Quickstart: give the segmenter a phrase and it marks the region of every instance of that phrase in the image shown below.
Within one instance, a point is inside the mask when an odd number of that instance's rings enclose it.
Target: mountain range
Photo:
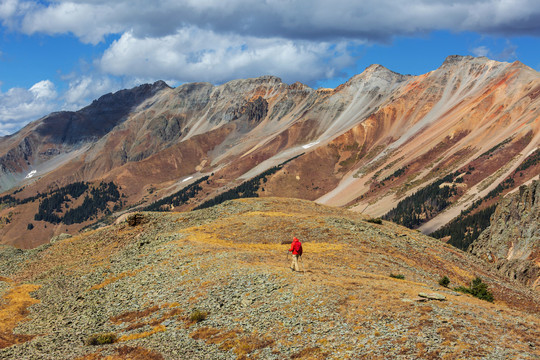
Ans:
[[[481,222],[489,217],[502,196],[537,178],[540,171],[540,74],[520,62],[508,63],[494,61],[484,57],[449,56],[437,70],[418,76],[396,74],[380,65],[373,65],[335,89],[313,89],[301,83],[287,84],[272,76],[233,81],[217,86],[207,83],[191,83],[172,88],[162,81],[105,95],[79,111],[53,113],[29,124],[15,134],[0,139],[0,189],[4,192],[0,200],[0,242],[30,249],[46,242],[53,236],[108,224],[123,212],[144,209],[164,211],[203,208],[231,198],[251,196],[274,196],[307,199],[322,204],[343,207],[375,217],[380,217],[430,233],[464,249],[487,226]],[[454,222],[468,220],[468,225],[457,235],[448,228]]]
[[[357,358],[452,359],[537,359],[540,355],[540,226],[539,73],[520,63],[503,63],[484,58],[449,56],[439,68],[421,76],[401,75],[375,64],[335,89],[313,89],[300,83],[289,85],[272,76],[232,81],[224,84],[192,83],[172,88],[162,81],[102,96],[80,111],[53,113],[27,125],[17,133],[0,140],[0,358],[100,360],[188,359],[329,359]],[[291,271],[289,249],[293,235],[304,243],[299,271]]]

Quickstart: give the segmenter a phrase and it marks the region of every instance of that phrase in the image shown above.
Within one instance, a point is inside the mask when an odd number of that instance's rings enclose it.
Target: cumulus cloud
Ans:
[[[221,33],[230,33],[260,37],[314,40],[340,39],[387,40],[393,36],[405,34],[414,34],[435,30],[470,31],[511,35],[525,35],[540,36],[540,7],[537,0],[410,0],[406,2],[395,0],[293,0],[256,1],[252,0],[187,0],[183,1],[157,0],[151,2],[140,0],[97,1],[93,0],[59,0],[43,5],[26,1],[6,0],[5,12],[10,16],[14,16],[13,4],[17,2],[17,8],[25,7],[27,11],[20,15],[20,27],[27,33],[42,32],[52,34],[71,32],[83,40],[94,43],[101,40],[108,34],[132,31],[135,37],[159,37],[175,34],[180,27],[193,26]]]
[[[518,47],[507,39],[504,46],[501,50],[499,45],[499,50],[495,50],[483,45],[475,48],[471,49],[471,53],[476,56],[486,56],[494,59],[500,61],[513,61],[517,59],[517,55],[516,52]]]
[[[0,92],[0,135],[6,135],[15,131],[28,122],[36,119],[49,113],[54,110],[56,106],[55,101],[58,96],[53,83],[47,79],[34,84],[30,89],[18,88],[12,88],[4,93]]]
[[[116,91],[121,88],[121,84],[120,84],[109,77],[102,76],[100,77],[84,76],[74,77],[69,81],[69,88],[64,94],[62,98],[64,101],[63,110],[77,110],[89,104],[93,100],[107,93]]]
[[[509,41],[507,41],[505,47],[500,53],[495,56],[496,59],[502,61],[513,61],[517,59],[516,50],[517,50],[517,46],[513,44]]]
[[[484,46],[478,46],[480,47],[473,48],[471,51],[473,55],[478,56],[487,56],[490,54],[490,50],[488,47]]]
[[[406,2],[394,0],[269,0],[187,0],[183,1],[157,0],[150,2],[143,0],[61,0],[45,2],[22,0],[2,0],[0,7],[0,18],[12,28],[27,34],[73,34],[86,43],[97,44],[112,34],[119,37],[105,52],[98,64],[102,70],[111,74],[155,79],[168,77],[179,82],[204,80],[219,82],[229,79],[270,73],[289,80],[294,73],[294,79],[310,83],[334,75],[355,60],[346,48],[362,43],[391,41],[395,36],[424,34],[434,30],[473,31],[484,34],[521,35],[540,36],[540,6],[537,0],[410,0]],[[484,55],[489,49],[480,46],[475,53]]]
[[[12,17],[15,12],[16,12],[18,4],[18,0],[2,0],[2,2],[0,2],[0,18],[2,18],[6,19]]]
[[[348,54],[345,41],[335,44],[323,42],[294,41],[277,38],[267,38],[263,39],[249,36],[223,35],[212,31],[195,28],[185,28],[172,35],[156,38],[139,38],[129,31],[107,49],[101,60],[100,65],[104,71],[116,75],[131,75],[143,77],[174,78],[186,81],[199,81],[222,82],[231,78],[231,74],[235,77],[250,77],[266,74],[278,75],[289,81],[303,80],[308,82],[314,79],[336,76],[343,66],[353,65],[354,58]]]

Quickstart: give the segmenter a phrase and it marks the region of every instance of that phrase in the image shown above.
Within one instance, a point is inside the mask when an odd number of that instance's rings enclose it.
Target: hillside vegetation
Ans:
[[[0,358],[79,359],[289,359],[400,358],[409,359],[506,359],[510,358],[537,359],[540,355],[540,300],[537,293],[486,268],[482,260],[420,233],[392,223],[375,221],[362,215],[301,200],[270,198],[229,200],[217,206],[192,212],[142,212],[108,227],[58,239],[32,250],[20,250],[6,246],[0,247]],[[292,236],[297,236],[305,246],[300,272],[291,272],[287,250]],[[479,277],[494,299],[493,303],[452,290],[471,286]],[[445,275],[450,282],[444,286],[438,284]]]

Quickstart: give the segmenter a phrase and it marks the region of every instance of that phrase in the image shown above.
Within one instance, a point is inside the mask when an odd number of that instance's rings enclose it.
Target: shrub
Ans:
[[[478,277],[472,281],[471,292],[472,295],[480,299],[485,300],[491,302],[493,302],[494,299],[492,293],[488,291],[487,286],[487,284],[483,283],[481,279]]]
[[[208,312],[196,309],[190,314],[190,320],[197,323],[202,321],[206,319],[208,315]]]
[[[115,333],[109,332],[111,333],[96,334],[92,335],[85,341],[85,345],[96,345],[111,344],[117,341],[117,336]]]
[[[32,223],[28,223],[27,225],[27,229],[30,230],[31,230],[35,227],[34,226]]]
[[[439,285],[443,286],[444,287],[448,287],[448,286],[450,282],[450,280],[447,276],[443,276],[439,281]]]
[[[366,221],[372,223],[377,224],[382,224],[382,222],[381,218],[371,218]]]
[[[487,288],[487,284],[483,283],[481,279],[478,277],[471,282],[471,287],[469,288],[462,286],[454,288],[455,291],[471,294],[473,296],[478,298],[492,303],[494,299],[492,294]]]
[[[459,287],[454,287],[454,291],[460,292],[468,294],[470,294],[470,288],[463,286],[457,286]]]
[[[390,274],[389,276],[392,278],[401,279],[401,280],[405,279],[405,276],[401,274]]]

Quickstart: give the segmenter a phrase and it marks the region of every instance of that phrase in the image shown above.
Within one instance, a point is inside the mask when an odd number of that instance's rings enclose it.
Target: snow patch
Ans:
[[[29,179],[33,177],[37,172],[37,170],[32,170],[31,172],[26,175],[25,179]]]
[[[317,142],[313,142],[302,146],[302,148],[307,149],[320,143],[319,142],[318,140]]]

